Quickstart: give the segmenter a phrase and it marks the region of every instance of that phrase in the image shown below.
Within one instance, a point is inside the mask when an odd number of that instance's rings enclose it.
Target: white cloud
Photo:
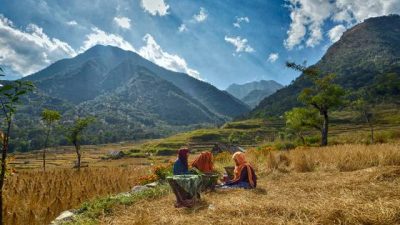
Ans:
[[[248,44],[248,40],[244,38],[243,39],[239,36],[235,37],[231,37],[225,36],[225,41],[231,44],[236,47],[235,53],[236,51],[237,53],[244,52],[254,52],[254,49]]]
[[[193,18],[194,20],[198,22],[202,22],[206,20],[208,16],[207,11],[206,12],[205,8],[201,7],[199,13],[194,15]]]
[[[168,6],[165,2],[165,0],[141,0],[141,5],[143,9],[149,13],[154,16],[158,15],[160,16],[164,16],[168,14],[169,4]]]
[[[181,24],[178,29],[179,32],[183,32],[188,31],[188,30],[185,24]]]
[[[240,28],[241,26],[240,24],[244,22],[247,23],[251,22],[250,21],[248,17],[237,17],[236,20],[235,24],[234,22],[233,25],[235,27]]]
[[[320,0],[288,0],[291,20],[290,28],[287,32],[288,37],[284,42],[285,47],[290,50],[297,46],[300,46],[304,44],[308,47],[313,47],[319,44],[322,40],[324,36],[323,26],[327,20],[342,23],[340,25],[347,27],[363,21],[365,19],[370,17],[386,15],[394,13],[400,13],[400,5],[398,0],[338,0],[334,1]],[[338,32],[339,30],[334,30]]]
[[[109,45],[118,47],[124,49],[124,50],[135,51],[134,47],[120,36],[119,35],[107,33],[100,29],[96,27],[95,27],[93,28],[92,29],[92,33],[86,35],[86,39],[84,42],[82,47],[80,48],[80,52],[82,52],[98,44],[105,45]]]
[[[67,24],[67,25],[71,26],[75,26],[79,24],[74,20],[70,20],[72,21],[68,21]]]
[[[338,18],[350,23],[353,18],[356,22],[360,22],[367,18],[372,17],[380,16],[395,13],[400,13],[400,5],[398,0],[337,0],[336,3],[337,13],[334,15],[336,16],[337,14],[346,15]]]
[[[346,30],[345,26],[341,25],[338,25],[334,27],[330,30],[329,29],[328,35],[332,43],[333,42],[337,42],[340,38],[342,35]]]
[[[131,20],[129,18],[125,17],[114,17],[113,21],[120,27],[124,29],[130,29],[131,27]]]
[[[313,47],[321,41],[323,36],[321,27],[325,20],[331,15],[332,7],[329,1],[323,0],[289,0],[290,5],[289,8],[291,12],[290,15],[292,22],[289,29],[287,33],[288,37],[284,42],[284,44],[287,49],[291,49],[297,45],[299,45],[303,42],[308,30],[309,34],[306,42],[306,46]]]
[[[43,29],[34,24],[30,24],[23,30],[16,28],[10,20],[0,14],[0,64],[9,67],[13,70],[25,76],[37,71],[57,60],[61,58],[71,57],[77,55],[73,48],[66,43],[58,39],[48,37],[43,31]]]
[[[150,61],[160,66],[173,71],[186,73],[194,78],[201,79],[200,73],[196,70],[189,68],[185,60],[177,55],[166,52],[159,45],[150,34],[146,34],[143,39],[146,43],[146,45],[140,48],[138,54]]]
[[[277,53],[271,53],[268,57],[267,61],[273,63],[279,58],[279,54]]]

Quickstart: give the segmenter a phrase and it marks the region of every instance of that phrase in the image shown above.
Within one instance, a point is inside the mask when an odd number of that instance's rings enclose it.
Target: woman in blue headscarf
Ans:
[[[187,174],[189,173],[188,166],[188,159],[189,149],[185,148],[181,148],[178,152],[178,157],[174,163],[173,168],[173,174],[176,175],[180,175]]]

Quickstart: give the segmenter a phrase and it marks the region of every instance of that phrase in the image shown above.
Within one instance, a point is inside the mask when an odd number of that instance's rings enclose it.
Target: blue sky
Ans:
[[[400,0],[230,0],[95,0],[91,1],[75,0],[66,1],[58,0],[0,0],[0,65],[5,68],[9,78],[15,78],[33,73],[60,59],[74,56],[97,44],[106,44],[118,46],[124,49],[134,51],[146,58],[168,69],[187,73],[223,89],[232,83],[244,83],[261,79],[274,80],[287,85],[299,74],[284,67],[286,60],[300,62],[307,61],[308,66],[318,61],[333,42],[337,40],[346,29],[370,17],[400,12]]]

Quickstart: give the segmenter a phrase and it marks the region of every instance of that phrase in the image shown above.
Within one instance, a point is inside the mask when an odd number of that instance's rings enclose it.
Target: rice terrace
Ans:
[[[246,1],[120,0],[76,1],[2,1],[0,5],[0,129],[1,152],[0,185],[0,225],[69,225],[236,224],[250,225],[267,224],[308,224],[391,225],[400,223],[400,6],[398,0],[328,1],[316,0]]]

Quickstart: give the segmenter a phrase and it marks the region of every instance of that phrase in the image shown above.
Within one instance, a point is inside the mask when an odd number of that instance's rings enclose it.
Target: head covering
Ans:
[[[209,173],[213,171],[213,167],[212,156],[211,152],[203,152],[192,162],[191,166],[196,168],[200,170],[201,172],[205,173]]]
[[[249,183],[252,187],[255,187],[255,184],[252,172],[253,169],[249,163],[248,164],[245,158],[245,154],[242,152],[237,152],[233,154],[232,159],[238,164],[235,166],[234,173],[234,177],[233,181],[236,181],[240,179],[240,176],[243,169],[244,167],[245,169],[246,166],[248,175]]]
[[[188,167],[188,157],[189,149],[187,148],[182,148],[178,150],[178,158],[183,164],[187,169]]]

